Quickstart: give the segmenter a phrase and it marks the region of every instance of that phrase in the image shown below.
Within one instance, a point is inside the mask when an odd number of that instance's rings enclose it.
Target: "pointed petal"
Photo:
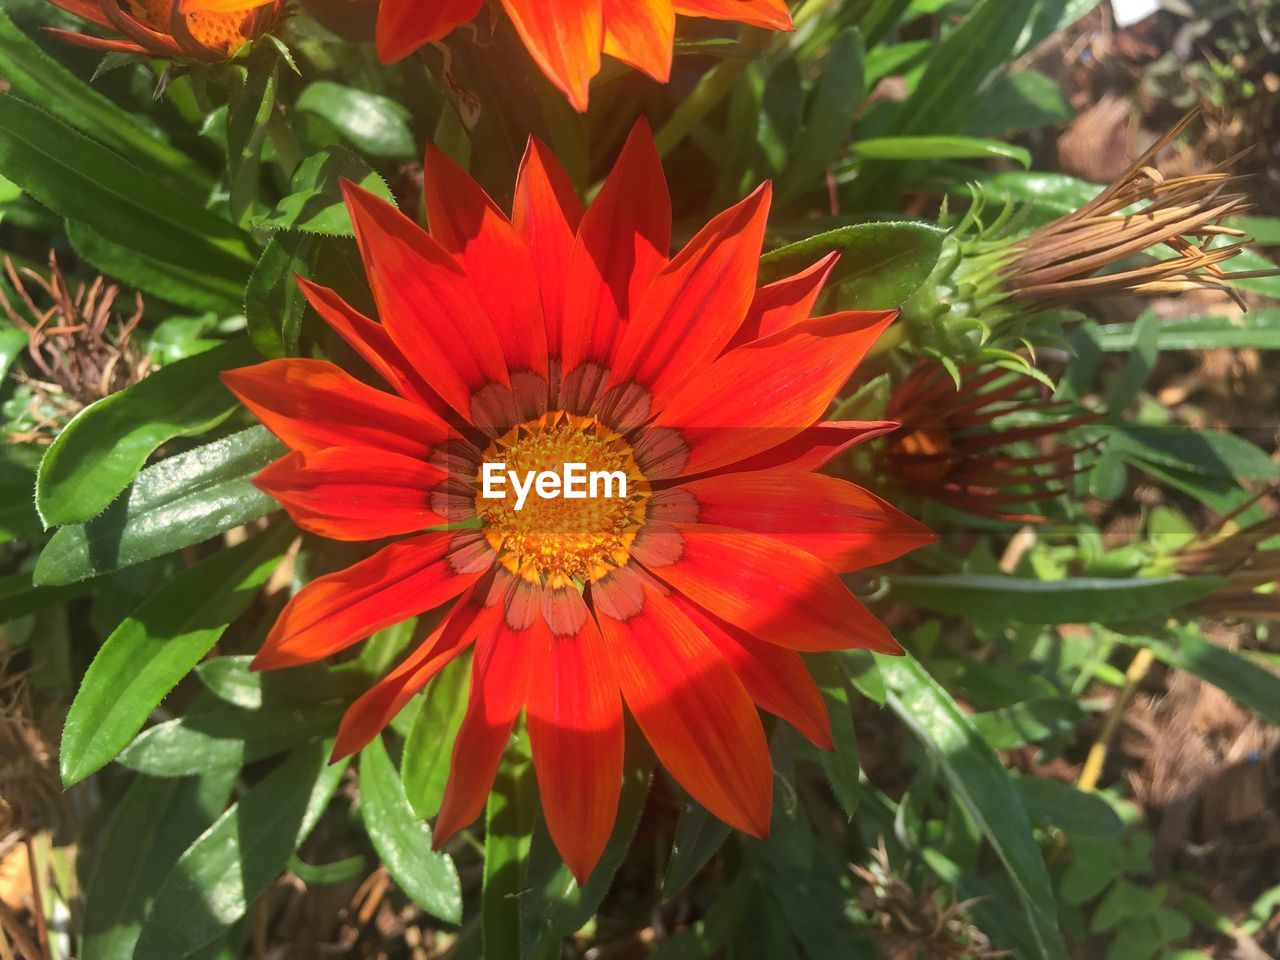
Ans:
[[[838,572],[847,572],[888,562],[938,539],[929,529],[856,484],[834,477],[785,469],[745,473],[722,474],[685,483],[680,488],[693,496],[699,505],[698,522],[735,528],[770,536],[813,555]]]
[[[677,13],[682,15],[740,22],[768,29],[787,31],[793,30],[793,23],[785,0],[674,0],[674,6]]]
[[[604,52],[642,71],[661,84],[669,81],[672,63],[675,31],[675,13],[670,0],[604,0]]]
[[[778,540],[736,529],[698,524],[674,524],[683,546],[679,558],[669,563],[667,555],[656,561],[636,550],[637,560],[669,586],[720,618],[765,641],[795,650],[816,651],[861,648],[892,654],[901,650],[887,628],[856,599],[835,573],[818,558]]]
[[[382,63],[387,64],[400,60],[427,43],[441,39],[458,26],[475,18],[482,6],[482,0],[381,0],[377,24],[377,52]]]
[[[461,599],[428,638],[394,670],[352,704],[343,716],[336,738],[332,758],[336,761],[359,751],[376,737],[419,691],[455,658],[466,651],[480,633],[496,629],[499,611],[495,606],[486,610],[469,598]]]
[[[290,600],[274,624],[253,664],[256,670],[274,669],[312,662],[336,653],[384,628],[434,608],[458,596],[478,579],[485,568],[472,564],[463,568],[457,558],[475,537],[471,534],[433,532],[392,544],[362,562],[311,582]]]
[[[822,694],[803,659],[798,653],[759,640],[731,625],[712,617],[695,604],[678,594],[673,594],[671,600],[711,641],[737,674],[754,701],[768,712],[788,722],[820,749],[832,749],[830,718]]]
[[[476,394],[493,383],[504,389],[511,386],[498,337],[462,266],[435,240],[388,202],[344,180],[343,190],[382,322],[406,357],[410,357],[426,382],[458,413],[476,423]],[[478,426],[495,426],[481,421]]]
[[[546,325],[530,252],[509,220],[473,178],[434,145],[428,145],[424,167],[424,190],[428,221],[433,237],[462,264],[496,331],[510,372],[531,371],[545,379],[547,375]]]
[[[600,70],[603,39],[602,0],[502,0],[503,5],[534,60],[556,87],[560,89],[579,113],[587,110],[590,81]]]
[[[524,705],[527,688],[528,657],[526,643],[537,642],[528,631],[517,633],[503,622],[496,631],[481,634],[477,639],[472,672],[471,692],[468,706],[453,749],[450,772],[435,829],[434,842],[437,848],[480,815],[490,791],[516,718]]]
[[[634,381],[650,391],[652,410],[661,410],[674,391],[699,377],[704,367],[724,349],[741,325],[755,293],[756,279],[771,195],[768,183],[742,202],[717,216],[657,275],[621,341],[612,370],[612,386]]]
[[[565,378],[584,362],[609,363],[624,321],[628,320],[648,290],[653,279],[667,261],[670,244],[671,217],[670,198],[658,153],[646,122],[641,119],[634,128],[614,168],[583,220],[567,269],[568,284],[563,335]]]
[[[730,348],[774,334],[810,317],[819,296],[839,257],[839,252],[834,252],[804,271],[761,288],[757,291],[745,321],[731,342]]]
[[[265,468],[254,480],[255,485],[278,501],[302,530],[335,540],[366,541],[416,532],[447,522],[433,507],[433,489],[448,479],[446,472],[419,459],[375,449],[333,448],[319,451],[293,453]]]
[[[296,282],[311,306],[332,329],[385,379],[402,396],[422,403],[431,409],[442,419],[448,414],[448,408],[428,385],[395,343],[385,327],[351,307],[333,290],[298,276]]]
[[[727,824],[760,838],[768,834],[772,799],[772,767],[760,717],[743,684],[716,648],[659,589],[646,583],[643,610],[625,622],[601,613],[598,623],[626,704],[663,765],[692,797]]]
[[[221,380],[277,437],[294,450],[313,451],[333,447],[373,448],[423,458],[449,435],[448,428],[421,406],[356,380],[329,362],[306,359],[281,359],[222,373]]]
[[[568,264],[583,215],[583,207],[566,172],[550,150],[536,138],[530,138],[517,180],[513,210],[513,224],[530,251],[541,292],[549,355],[555,358],[562,357],[562,333]]]
[[[545,819],[554,843],[580,884],[585,883],[607,845],[616,819],[624,759],[623,715],[618,685],[604,651],[595,621],[588,613],[577,635],[548,636],[533,652],[527,710],[528,731]],[[584,603],[574,590],[578,604]]]
[[[727,352],[707,367],[704,374],[678,391],[655,421],[653,427],[677,429],[690,449],[680,475],[693,475],[731,464],[779,445],[816,423],[876,339],[896,316],[894,311],[864,313],[844,313],[800,322],[774,335]],[[649,473],[650,479],[663,479],[671,473]]]
[[[801,432],[778,446],[736,463],[731,468],[736,471],[750,471],[786,467],[803,471],[818,470],[852,447],[899,430],[899,424],[892,422],[824,421]]]

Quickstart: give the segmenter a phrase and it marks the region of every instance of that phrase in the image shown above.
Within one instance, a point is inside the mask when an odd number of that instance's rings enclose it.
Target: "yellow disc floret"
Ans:
[[[516,427],[492,443],[484,455],[481,466],[502,464],[503,475],[513,478],[501,497],[486,497],[479,475],[477,481],[476,508],[486,536],[504,568],[528,581],[556,587],[595,581],[628,562],[632,543],[643,522],[650,489],[625,438],[593,418],[555,412]],[[563,475],[569,465],[579,465],[578,474],[596,478],[582,483],[586,496],[544,496],[531,490],[521,503],[513,486],[545,473]]]

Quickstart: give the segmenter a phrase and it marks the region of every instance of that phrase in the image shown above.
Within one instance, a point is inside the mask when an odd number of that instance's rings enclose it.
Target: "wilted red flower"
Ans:
[[[1234,526],[1236,519],[1265,495],[1265,491],[1225,518],[1214,528],[1199,535],[1178,550],[1174,556],[1177,572],[1187,576],[1217,576],[1225,578],[1226,582],[1207,596],[1191,605],[1191,609],[1204,616],[1264,622],[1280,622],[1280,594],[1273,589],[1280,581],[1280,549],[1265,546],[1280,536],[1280,516],[1272,516],[1241,527]]]
[[[274,27],[284,6],[284,0],[259,0],[231,12],[181,5],[179,0],[48,0],[53,4],[100,27],[115,32],[116,37],[102,38],[50,27],[48,32],[72,44],[96,49],[202,62],[216,62],[228,59],[245,43],[266,33]]]
[[[589,81],[600,71],[602,53],[626,62],[663,83],[669,80],[677,15],[735,21],[773,30],[791,30],[792,24],[786,0],[501,0],[503,6],[537,65],[580,111],[587,110]],[[379,57],[386,63],[398,61],[426,44],[441,39],[479,14],[484,0],[381,0],[376,26]],[[185,0],[185,9],[244,10],[265,0]]]
[[[395,390],[367,387],[327,361],[285,358],[229,373],[225,382],[293,451],[257,480],[307,532],[348,541],[407,536],[352,567],[308,584],[285,608],[255,661],[262,670],[319,660],[409,617],[452,603],[430,639],[349,709],[338,734],[336,756],[362,749],[445,664],[475,643],[471,697],[435,833],[440,844],[481,813],[515,719],[524,710],[548,828],[579,880],[597,863],[614,823],[622,773],[624,700],[663,764],[691,795],[726,822],[757,836],[768,832],[772,767],[756,704],[787,720],[818,746],[831,745],[827,711],[799,652],[858,647],[897,653],[891,634],[847,589],[837,574],[888,561],[933,538],[925,528],[854,484],[812,472],[843,448],[888,431],[892,424],[817,422],[868,348],[896,315],[890,311],[808,316],[834,259],[757,291],[755,283],[770,195],[767,185],[714,219],[669,261],[671,206],[660,162],[647,127],[639,126],[591,208],[584,212],[561,167],[537,141],[529,144],[510,220],[459,167],[433,148],[424,162],[429,234],[385,202],[348,183],[345,195],[382,323],[358,314],[329,289],[303,282],[310,304]],[[483,465],[499,463],[518,472],[576,464],[625,476],[626,490],[590,499],[483,497]],[[446,521],[467,521],[471,529],[421,532]]]
[[[1035,381],[1000,368],[979,372],[973,368],[961,368],[959,387],[943,365],[922,360],[894,392],[885,415],[902,426],[885,444],[881,458],[883,471],[903,491],[976,515],[1023,523],[1040,523],[1047,519],[1037,514],[1016,512],[1017,507],[1054,498],[1065,492],[1062,482],[1079,473],[1075,457],[1091,446],[1073,447],[1057,441],[1062,432],[1098,420],[1094,414],[1008,427],[996,426],[997,419],[1031,413],[1046,414],[1067,410],[1070,405],[1027,394],[1038,387]],[[1007,450],[1011,444],[1033,442],[1040,451],[1027,457]]]

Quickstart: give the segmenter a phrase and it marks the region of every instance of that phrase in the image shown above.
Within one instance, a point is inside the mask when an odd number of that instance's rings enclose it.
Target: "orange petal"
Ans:
[[[830,718],[822,694],[803,659],[798,653],[759,640],[725,622],[716,619],[679,594],[673,594],[671,600],[714,644],[740,678],[754,701],[762,708],[788,722],[820,749],[832,749]]]
[[[400,60],[427,43],[442,39],[458,26],[475,18],[482,6],[484,0],[381,0],[378,13],[377,32],[377,48],[379,58],[384,65]]]
[[[868,350],[896,315],[896,311],[846,313],[802,321],[772,336],[731,350],[709,365],[700,377],[680,389],[656,418],[654,426],[679,430],[691,452],[680,473],[691,476],[737,462],[782,444],[816,422]],[[650,474],[650,480],[664,477]]]
[[[865,422],[861,421],[823,421],[799,433],[777,446],[733,464],[729,469],[735,471],[751,471],[786,467],[806,472],[818,470],[852,447],[899,430],[899,424],[886,421]]]
[[[345,302],[335,291],[299,276],[294,279],[311,306],[332,329],[336,332],[402,396],[421,402],[443,418],[448,415],[448,408],[428,385],[392,339],[385,327],[365,316]]]
[[[735,335],[730,346],[736,346],[771,335],[809,318],[826,281],[839,258],[839,252],[834,252],[804,271],[761,288],[757,291],[743,325]]]
[[[636,557],[661,580],[714,615],[762,640],[795,650],[812,651],[864,648],[891,654],[901,651],[888,629],[855,598],[832,570],[815,556],[770,537],[729,528],[697,524],[675,524],[684,546],[677,560],[660,566],[641,556]]]
[[[481,632],[495,629],[500,608],[496,606],[485,610],[467,598],[459,601],[432,634],[394,670],[352,704],[343,716],[335,742],[332,759],[338,760],[355,753],[371,742],[414,696],[449,663],[468,648]]]
[[[450,554],[474,539],[474,535],[435,532],[394,543],[358,564],[311,582],[289,601],[276,621],[253,664],[259,670],[293,666],[322,659],[382,630],[453,599],[474,583],[483,571],[459,572],[450,561]]]
[[[660,83],[668,83],[672,64],[675,29],[675,13],[670,0],[604,0],[604,52],[644,72]]]
[[[793,23],[785,0],[674,0],[674,6],[677,13],[682,15],[734,21],[774,30],[789,31],[793,29]]]
[[[719,651],[662,592],[646,582],[642,611],[624,622],[600,613],[599,625],[626,703],[663,765],[690,795],[725,823],[760,838],[768,834],[772,799],[772,767],[761,721],[747,690]]]
[[[503,5],[534,60],[547,77],[565,94],[574,108],[582,113],[587,109],[590,80],[599,72],[604,38],[602,0],[502,0]]]
[[[531,137],[517,179],[512,221],[532,256],[541,293],[549,354],[558,359],[562,354],[562,332],[567,281],[567,268],[583,214],[583,207],[566,172],[549,149],[535,138]]]
[[[448,478],[446,472],[415,457],[373,449],[336,448],[305,453],[295,452],[264,469],[253,483],[278,501],[301,529],[326,538],[351,541],[366,541],[417,532],[447,521],[431,508],[432,490]]]
[[[784,469],[744,473],[722,474],[681,484],[681,488],[694,496],[699,506],[698,519],[701,523],[736,528],[773,537],[815,556],[836,571],[845,572],[886,563],[937,539],[933,532],[858,485],[830,476]]]
[[[313,451],[333,447],[373,448],[423,458],[449,435],[449,429],[420,405],[359,382],[329,361],[292,358],[269,361],[255,366],[228,371],[221,375],[222,382],[282,441],[294,450]]]
[[[556,847],[580,884],[585,883],[608,843],[616,818],[624,760],[623,716],[618,684],[609,664],[594,619],[587,614],[581,630],[574,636],[548,636],[531,650],[531,671],[527,712],[528,729],[545,820]]]
[[[646,121],[637,122],[616,164],[596,198],[584,216],[567,268],[568,283],[563,334],[563,367],[566,379],[584,362],[609,363],[625,321],[629,320],[667,260],[670,244],[671,218],[670,197],[657,150]]]
[[[675,390],[700,377],[708,362],[719,355],[741,325],[755,294],[757,273],[771,197],[771,190],[767,183],[749,197],[711,220],[655,278],[621,341],[612,370],[611,386],[636,381],[652,395],[652,409],[661,409]]]
[[[473,664],[470,700],[452,752],[451,768],[434,833],[434,843],[438,847],[480,815],[492,786],[516,718],[524,705],[527,688],[528,657],[527,643],[545,642],[546,628],[541,626],[542,636],[533,638],[534,628],[518,633],[502,622],[496,631],[481,633],[477,640]]]
[[[342,185],[381,320],[405,356],[410,357],[426,382],[463,417],[475,420],[475,395],[492,383],[508,389],[510,382],[499,339],[463,267],[435,240],[388,202],[344,180]]]
[[[424,192],[429,225],[433,237],[462,264],[496,331],[511,374],[527,370],[546,380],[548,365],[545,323],[533,262],[527,248],[512,224],[476,181],[434,145],[428,145],[424,167]]]

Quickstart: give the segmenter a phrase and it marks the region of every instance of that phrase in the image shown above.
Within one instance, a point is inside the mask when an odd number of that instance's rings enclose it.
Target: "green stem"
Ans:
[[[657,134],[655,138],[659,153],[665,157],[690,134],[693,129],[733,90],[737,80],[752,62],[747,60],[724,60],[703,77],[693,92],[673,113],[668,121]]]
[[[281,110],[277,109],[273,110],[267,123],[267,133],[276,154],[277,160],[286,178],[291,179],[302,158],[300,148],[292,131]]]

